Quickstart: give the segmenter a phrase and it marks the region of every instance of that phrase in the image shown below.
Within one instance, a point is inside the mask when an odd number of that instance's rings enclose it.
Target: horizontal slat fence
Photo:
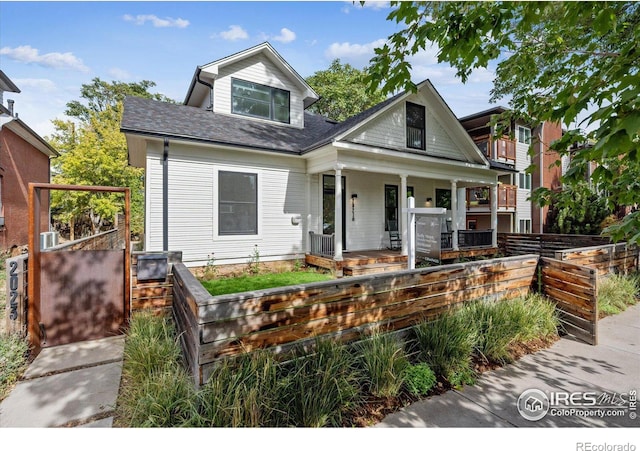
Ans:
[[[132,253],[131,271],[131,287],[132,291],[131,300],[131,311],[147,309],[152,310],[159,314],[170,312],[173,302],[173,266],[182,261],[182,252],[178,251],[176,252],[136,252]],[[167,261],[168,265],[166,278],[147,281],[139,281],[137,276],[138,274],[138,258],[143,255],[158,255],[167,256]]]
[[[513,297],[529,292],[535,278],[538,261],[537,254],[498,259],[355,277],[291,287],[276,288],[262,291],[216,296],[210,296],[183,264],[174,265],[174,317],[178,325],[186,358],[198,384],[204,383],[218,359],[261,348],[268,348],[278,352],[309,342],[318,336],[335,337],[345,341],[354,340],[367,331],[380,326],[388,330],[399,330],[426,319],[430,319],[463,302],[489,298],[500,299]]]
[[[639,248],[635,245],[628,245],[625,243],[607,245],[558,251],[554,254],[556,259],[596,269],[601,276],[613,273],[618,274],[626,274],[631,271],[638,270],[638,262]]]
[[[596,269],[554,259],[542,257],[540,261],[541,288],[543,293],[554,302],[559,313],[560,320],[566,332],[581,340],[593,345],[597,345],[597,323],[598,319],[597,292],[598,274]]]
[[[587,235],[536,234],[522,234],[498,233],[498,246],[504,255],[509,256],[532,254],[536,254],[545,257],[554,258],[556,251],[591,246],[596,246],[610,244],[610,240],[606,237]]]

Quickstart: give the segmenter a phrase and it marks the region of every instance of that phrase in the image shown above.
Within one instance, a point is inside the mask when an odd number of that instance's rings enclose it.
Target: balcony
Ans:
[[[489,187],[478,187],[474,188],[467,188],[466,193],[466,200],[467,210],[486,211],[490,211],[491,199],[491,191]],[[517,204],[517,186],[513,185],[506,185],[502,184],[498,186],[498,199],[497,203],[499,209],[515,209]]]
[[[510,139],[506,136],[500,139],[495,140],[489,135],[482,135],[484,136],[473,137],[474,141],[478,148],[490,159],[502,159],[509,160],[514,163],[516,159],[516,141]]]

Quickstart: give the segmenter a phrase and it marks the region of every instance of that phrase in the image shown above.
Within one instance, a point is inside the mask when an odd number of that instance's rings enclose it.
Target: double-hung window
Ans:
[[[425,150],[425,108],[426,107],[408,102],[406,104],[406,142],[407,148]]]
[[[256,83],[246,81],[237,79],[232,79],[232,113],[271,120],[286,123],[290,123],[290,95],[289,91]]]
[[[518,133],[518,142],[520,143],[527,144],[527,145],[531,143],[531,129],[526,127],[520,126],[517,127]]]
[[[525,172],[520,172],[519,175],[519,181],[518,185],[520,189],[524,189],[529,190],[531,189],[531,174],[523,173]]]
[[[218,215],[219,235],[258,235],[257,185],[258,181],[257,174],[240,172],[220,171],[218,179]]]

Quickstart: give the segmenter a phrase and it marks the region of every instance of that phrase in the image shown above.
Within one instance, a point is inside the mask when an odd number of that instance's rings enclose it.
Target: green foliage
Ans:
[[[614,274],[604,278],[598,287],[598,294],[597,299],[599,311],[605,315],[614,315],[626,310],[629,306],[634,305],[638,302],[638,296],[640,292],[640,280],[637,275],[633,276],[618,275]]]
[[[433,321],[418,324],[413,329],[419,354],[419,360],[426,363],[438,374],[442,375],[454,386],[474,383],[475,376],[471,366],[472,360],[472,355],[476,341],[476,329],[472,323],[467,322],[467,318],[458,311],[444,314]]]
[[[250,354],[245,354],[233,359],[225,359],[213,371],[208,381],[198,394],[198,414],[192,422],[190,426],[209,427],[249,427],[276,426],[281,415],[278,410],[279,394],[280,385],[278,381],[277,364],[271,353],[267,351],[257,351]]]
[[[265,289],[323,281],[333,279],[330,275],[317,272],[303,271],[297,272],[269,273],[256,275],[246,275],[235,277],[227,277],[201,281],[202,284],[209,293],[213,295],[218,295]]]
[[[416,396],[426,396],[436,383],[436,375],[426,363],[418,363],[413,365],[408,366],[405,372],[405,385],[408,392]]]
[[[573,170],[595,160],[602,169],[592,174],[594,185],[610,193],[611,201],[625,205],[640,204],[640,190],[628,189],[627,181],[637,182],[639,178],[623,174],[624,182],[616,182],[616,173],[606,167],[615,163],[637,174],[640,158],[640,69],[637,46],[640,39],[640,3],[634,2],[393,2],[388,19],[400,25],[401,29],[389,37],[386,44],[377,50],[367,79],[372,89],[382,85],[383,92],[393,92],[400,88],[415,90],[415,85],[411,82],[409,58],[432,45],[438,48],[438,62],[446,62],[456,69],[458,77],[465,83],[475,68],[496,68],[492,101],[508,98],[511,110],[507,115],[563,124],[567,131],[562,138],[551,144],[551,149],[567,155],[572,144],[592,141],[594,145],[581,147],[571,153],[570,175],[563,182],[570,183],[578,179],[571,176]],[[613,237],[640,243],[640,211],[635,211],[626,218],[623,224],[610,230]]]
[[[75,100],[67,103],[66,113],[72,120],[54,120],[55,133],[47,141],[62,154],[52,161],[52,182],[62,184],[131,187],[131,228],[133,235],[142,233],[144,225],[144,203],[143,170],[129,166],[126,139],[120,131],[122,104],[125,96],[132,95],[166,101],[171,101],[162,95],[148,92],[155,84],[146,80],[138,83],[106,82],[94,77],[91,84],[83,84],[81,90],[82,101]],[[83,192],[53,191],[51,199],[52,211],[57,220],[67,223],[85,223],[93,234],[113,225],[114,214],[123,210],[124,200],[122,195],[105,193],[95,194]]]
[[[370,393],[378,397],[390,398],[397,396],[404,382],[406,371],[409,365],[409,361],[406,355],[403,342],[395,335],[377,331],[370,337],[365,339],[356,346],[358,357],[358,366],[362,372],[365,385]]]
[[[4,399],[13,385],[20,377],[27,368],[27,359],[29,350],[28,341],[24,338],[17,334],[0,334],[0,400]]]
[[[342,414],[354,406],[359,394],[358,384],[359,380],[357,371],[353,363],[353,357],[346,346],[335,341],[324,339],[318,339],[311,354],[301,351],[289,362],[281,366],[282,374],[280,378],[282,384],[280,398],[282,402],[280,410],[287,413],[286,423],[292,426],[303,427],[341,426]]]
[[[320,95],[320,99],[311,106],[308,110],[337,121],[342,121],[371,107],[385,100],[385,95],[379,91],[375,90],[371,92],[367,92],[367,85],[365,81],[366,71],[357,69],[348,64],[342,65],[339,59],[335,59],[327,70],[316,72],[305,80]]]
[[[547,233],[597,235],[602,233],[602,223],[609,215],[606,199],[594,191],[587,182],[583,181],[567,186],[560,191],[552,191],[545,188],[537,190],[533,193],[532,199],[541,206],[549,205],[547,220]]]
[[[181,353],[173,325],[169,319],[158,316],[149,311],[135,312],[131,318],[129,329],[125,340],[122,388],[119,395],[116,408],[116,423],[134,427],[171,427],[184,426],[193,415],[196,399],[192,380],[181,365]]]
[[[249,257],[249,259],[247,262],[247,269],[250,274],[254,275],[258,275],[260,272],[260,254],[258,246],[254,244],[254,248],[252,252]]]

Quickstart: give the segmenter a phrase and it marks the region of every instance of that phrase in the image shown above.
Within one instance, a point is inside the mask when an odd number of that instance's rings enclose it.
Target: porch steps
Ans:
[[[393,263],[375,263],[371,264],[347,266],[343,267],[343,276],[350,276],[365,275],[386,272],[395,271],[399,271],[407,268],[407,262],[395,262]]]

